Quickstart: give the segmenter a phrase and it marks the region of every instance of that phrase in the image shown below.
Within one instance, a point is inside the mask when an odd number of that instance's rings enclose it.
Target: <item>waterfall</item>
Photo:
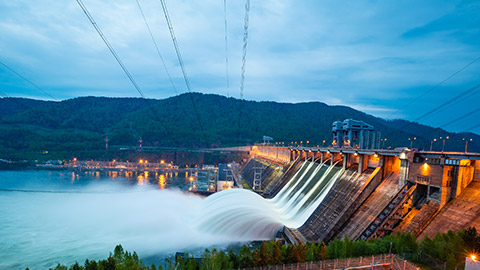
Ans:
[[[251,239],[270,239],[284,226],[291,228],[298,228],[304,224],[322,202],[340,177],[354,178],[358,175],[335,167],[337,163],[328,166],[323,163],[319,164],[306,161],[274,198],[266,199],[251,190],[241,189],[235,189],[225,190],[214,194],[205,199],[198,215],[197,225],[204,231],[245,237]]]

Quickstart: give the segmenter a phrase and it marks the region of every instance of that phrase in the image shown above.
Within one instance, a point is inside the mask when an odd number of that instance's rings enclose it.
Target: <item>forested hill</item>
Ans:
[[[298,103],[294,104],[288,103],[245,101],[217,95],[195,93],[181,95],[161,100],[132,98],[81,97],[59,102],[43,101],[21,98],[0,98],[0,158],[19,158],[23,155],[31,156],[36,153],[57,152],[67,153],[77,151],[102,151],[105,147],[105,135],[108,134],[109,144],[114,149],[119,146],[136,146],[141,136],[144,146],[209,147],[218,147],[251,144],[261,141],[263,135],[272,136],[277,142],[309,141],[311,145],[322,144],[322,141],[331,142],[331,125],[333,121],[351,118],[364,121],[372,125],[387,138],[385,147],[410,146],[409,137],[417,137],[414,147],[429,148],[431,139],[441,136],[450,136],[445,149],[463,151],[465,144],[462,138],[466,137],[474,139],[469,145],[470,151],[479,151],[480,136],[472,133],[456,134],[413,123],[403,130],[396,129],[409,123],[403,120],[387,121],[345,106],[331,106],[318,102]],[[437,142],[433,149],[441,150],[441,144]]]

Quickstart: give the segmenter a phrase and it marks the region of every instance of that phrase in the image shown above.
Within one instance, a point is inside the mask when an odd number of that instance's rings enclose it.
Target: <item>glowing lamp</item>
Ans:
[[[471,253],[470,258],[472,261],[476,261],[476,255],[475,254],[472,254]]]

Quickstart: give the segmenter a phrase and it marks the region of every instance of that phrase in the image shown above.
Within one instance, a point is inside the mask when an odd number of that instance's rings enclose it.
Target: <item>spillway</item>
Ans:
[[[266,239],[271,238],[284,226],[291,228],[299,228],[304,224],[323,201],[337,181],[337,179],[346,178],[354,180],[359,175],[337,167],[333,164],[329,166],[312,162],[304,162],[283,188],[272,199],[266,199],[250,190],[240,189],[232,189],[219,192],[205,199],[199,213],[198,223],[201,229],[205,231],[240,236],[255,239]]]

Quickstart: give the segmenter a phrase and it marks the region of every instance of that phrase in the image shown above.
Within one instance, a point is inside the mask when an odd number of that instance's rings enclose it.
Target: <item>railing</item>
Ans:
[[[400,258],[393,254],[382,254],[380,255],[363,257],[339,259],[311,262],[288,264],[269,266],[246,268],[244,270],[250,269],[255,270],[302,270],[325,269],[384,269],[407,270],[415,270],[418,268],[413,264]]]

